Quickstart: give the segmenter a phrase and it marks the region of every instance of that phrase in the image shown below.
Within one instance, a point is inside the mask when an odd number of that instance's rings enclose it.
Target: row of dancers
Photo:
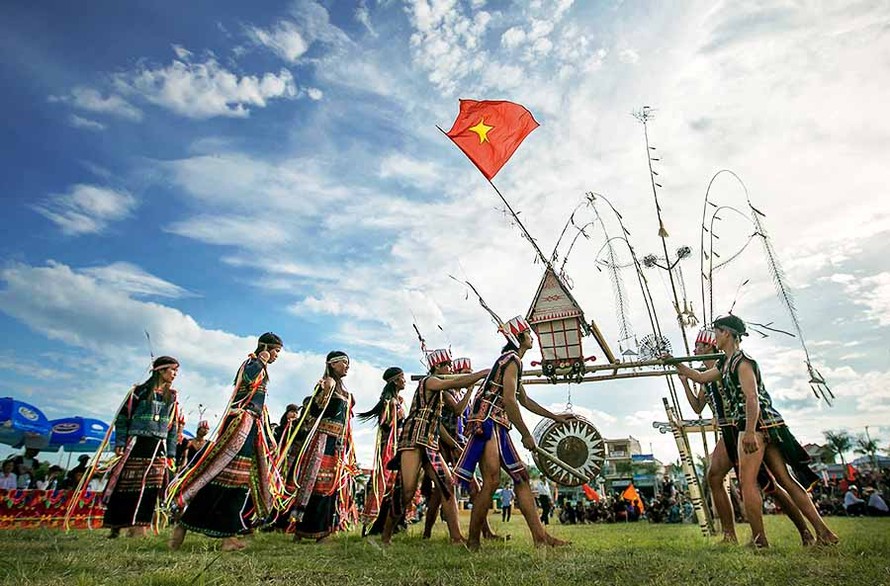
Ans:
[[[564,424],[574,415],[553,413],[533,400],[522,385],[522,358],[533,345],[532,328],[519,315],[498,328],[507,340],[492,368],[473,372],[469,359],[452,359],[449,349],[427,353],[428,375],[420,379],[407,413],[400,392],[407,386],[404,370],[393,366],[383,373],[385,386],[375,407],[357,415],[363,421],[376,420],[377,432],[374,467],[361,513],[355,505],[355,478],[359,475],[352,433],[354,399],[343,384],[349,369],[349,356],[338,350],[327,354],[324,375],[300,407],[292,406],[274,433],[265,403],[270,366],[276,361],[284,342],[272,332],[261,335],[254,350],[237,370],[232,397],[214,440],[187,458],[188,464],[173,475],[170,461],[176,451],[178,405],[172,385],[180,363],[168,355],[154,360],[151,377],[129,393],[115,421],[117,461],[107,475],[105,524],[115,538],[124,527],[133,535],[144,533],[156,517],[158,503],[176,520],[169,546],[178,550],[189,530],[222,539],[225,551],[247,546],[239,537],[262,525],[276,525],[292,532],[296,538],[323,540],[361,520],[365,534],[379,534],[382,543],[389,545],[424,479],[429,505],[424,537],[428,537],[440,507],[452,541],[477,550],[483,537],[496,537],[486,522],[502,469],[513,481],[517,506],[525,518],[535,546],[556,546],[567,543],[548,534],[538,516],[527,470],[508,432],[515,427],[529,452],[538,448],[519,408]],[[743,320],[729,314],[698,334],[695,353],[712,354],[719,350],[724,357],[698,370],[677,363],[677,371],[697,412],[710,403],[722,436],[710,458],[708,478],[726,541],[736,541],[731,504],[721,481],[735,467],[755,547],[768,546],[761,515],[761,491],[772,492],[799,530],[803,543],[837,543],[837,536],[826,526],[803,487],[818,479],[807,465],[809,457],[788,429],[765,388],[758,363],[740,349],[740,341],[747,333]],[[471,494],[472,510],[466,539],[459,525],[455,487],[460,483]],[[481,381],[475,394],[468,390]],[[465,426],[458,420],[466,411]]]

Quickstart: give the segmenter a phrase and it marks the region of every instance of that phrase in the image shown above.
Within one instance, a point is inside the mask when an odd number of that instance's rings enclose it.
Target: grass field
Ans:
[[[570,547],[537,550],[532,547],[521,516],[506,524],[492,516],[494,529],[511,540],[485,543],[482,552],[472,554],[462,548],[449,545],[441,522],[431,541],[420,541],[418,526],[396,537],[392,546],[383,550],[378,542],[360,538],[355,532],[338,536],[326,544],[294,543],[282,534],[259,534],[249,539],[250,548],[242,552],[219,552],[218,541],[189,533],[181,552],[166,551],[167,532],[141,540],[125,539],[107,540],[105,531],[62,532],[42,530],[0,532],[0,580],[4,584],[27,585],[60,584],[71,585],[276,584],[300,586],[398,584],[498,585],[603,584],[613,585],[764,584],[837,586],[850,583],[861,585],[890,585],[890,519],[828,519],[843,543],[833,548],[802,549],[792,525],[782,517],[767,517],[767,529],[773,548],[757,551],[741,546],[726,546],[700,536],[697,526],[633,524],[569,526],[551,525],[554,535],[572,540]],[[747,540],[747,525],[739,526],[739,538]]]

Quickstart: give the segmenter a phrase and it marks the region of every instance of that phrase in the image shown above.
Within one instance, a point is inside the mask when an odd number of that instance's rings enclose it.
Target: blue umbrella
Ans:
[[[68,452],[95,452],[103,440],[109,428],[108,424],[100,420],[80,417],[68,417],[50,421],[51,432],[49,449],[56,449],[61,447]],[[109,449],[114,447],[114,433],[112,432],[109,443]]]
[[[194,439],[195,435],[190,431],[189,430],[183,429],[183,436],[188,439]]]
[[[19,448],[23,446],[31,448],[44,449],[49,442],[50,426],[47,417],[37,408],[27,403],[8,397],[0,398],[0,443]]]

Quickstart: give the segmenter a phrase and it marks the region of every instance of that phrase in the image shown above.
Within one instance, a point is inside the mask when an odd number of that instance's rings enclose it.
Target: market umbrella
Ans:
[[[51,429],[49,448],[54,449],[62,448],[67,452],[95,452],[103,441],[109,428],[108,424],[100,420],[76,416],[53,420],[49,422]],[[114,446],[114,433],[112,432],[109,443],[109,448]]]
[[[45,449],[50,440],[50,425],[46,416],[37,408],[29,404],[10,397],[0,398],[0,443],[19,448],[23,446],[28,448]]]

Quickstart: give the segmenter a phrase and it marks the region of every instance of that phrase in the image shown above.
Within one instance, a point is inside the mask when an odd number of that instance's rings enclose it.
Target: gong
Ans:
[[[599,474],[605,462],[605,442],[598,430],[585,418],[575,415],[575,418],[565,423],[559,423],[545,418],[537,424],[533,432],[533,436],[539,448],[554,456],[558,460],[581,472],[589,481]],[[553,460],[533,452],[534,463],[545,477],[561,485],[568,486],[579,486],[585,482]]]

